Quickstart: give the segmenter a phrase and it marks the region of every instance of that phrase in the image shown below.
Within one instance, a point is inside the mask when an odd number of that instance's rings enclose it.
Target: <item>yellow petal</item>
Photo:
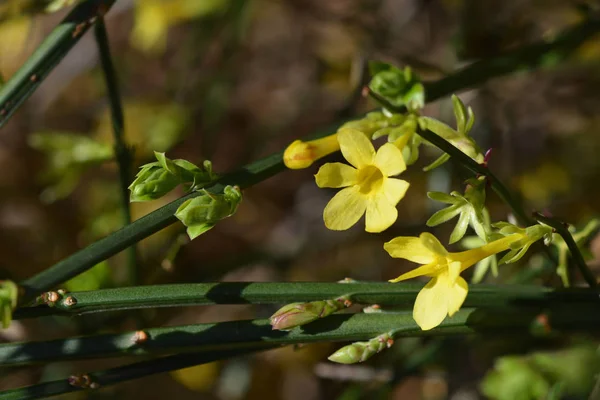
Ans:
[[[365,212],[367,204],[367,197],[359,193],[359,186],[351,186],[340,191],[332,198],[325,208],[323,216],[325,224],[329,230],[346,230],[355,224],[362,216]]]
[[[315,177],[317,185],[322,188],[324,187],[337,188],[349,186],[356,184],[357,180],[358,171],[354,168],[346,164],[340,163],[329,163],[322,165]]]
[[[462,263],[458,261],[451,261],[447,263],[448,267],[448,273],[449,279],[452,284],[457,281],[458,278],[461,271],[461,269]]]
[[[341,151],[346,160],[355,167],[358,168],[371,164],[375,156],[375,151],[372,144],[365,134],[355,129],[347,128],[339,129],[338,135],[338,139]]]
[[[397,237],[384,244],[384,248],[393,258],[402,258],[414,262],[422,264],[429,264],[436,260],[436,254],[431,251],[422,244],[420,238],[414,237]]]
[[[413,318],[422,330],[429,330],[439,325],[445,318],[448,314],[448,307],[447,294],[449,291],[447,284],[447,280],[440,277],[435,277],[427,283],[427,284],[419,293],[416,299],[413,311]]]
[[[468,291],[468,287],[467,283],[463,278],[459,276],[456,280],[454,284],[450,288],[448,295],[448,315],[451,316],[455,314],[460,308],[464,302],[466,298]]]
[[[406,170],[406,165],[401,150],[391,143],[386,143],[379,148],[375,156],[373,164],[379,168],[385,176],[392,176],[397,175]]]
[[[394,205],[390,204],[389,199],[382,193],[372,196],[367,204],[366,215],[366,231],[372,233],[381,232],[387,229],[396,221],[398,214],[397,210]]]
[[[385,194],[388,200],[391,204],[395,206],[405,195],[410,185],[409,183],[403,180],[391,178],[384,179],[382,190]]]
[[[419,267],[408,272],[396,278],[388,281],[393,283],[413,278],[421,276],[426,276],[435,277],[440,274],[441,269],[439,264],[434,262]]]
[[[435,236],[427,232],[423,232],[419,237],[422,244],[425,247],[435,254],[442,256],[447,256],[448,252]]]

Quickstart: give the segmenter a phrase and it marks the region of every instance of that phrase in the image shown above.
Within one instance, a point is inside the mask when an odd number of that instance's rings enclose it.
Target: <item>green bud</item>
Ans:
[[[0,282],[0,319],[2,323],[2,327],[5,329],[8,328],[12,319],[12,311],[16,308],[17,304],[18,294],[18,287],[13,281],[5,280]]]
[[[212,228],[218,221],[234,214],[238,206],[242,199],[242,194],[238,187],[227,186],[224,190],[224,194],[214,194],[204,190],[202,194],[186,201],[180,205],[175,214],[175,215],[187,228],[188,236],[193,239]]]
[[[158,152],[154,152],[157,162],[150,163],[142,166],[134,181],[129,187],[131,192],[130,199],[131,202],[137,202],[153,200],[157,199],[165,195],[180,184],[188,184],[191,190],[196,190],[200,187],[216,179],[216,175],[212,172],[212,164],[207,160],[203,162],[203,169],[186,160],[180,159],[172,160],[166,157],[164,153]]]
[[[274,330],[289,330],[295,327],[307,324],[313,321],[327,316],[351,305],[350,300],[346,297],[342,297],[334,300],[326,300],[303,303],[292,303],[285,306],[280,309],[270,317],[271,324]]]
[[[366,342],[356,342],[340,349],[327,358],[331,361],[343,364],[352,364],[365,361],[383,350],[392,346],[394,342],[391,333],[387,333],[376,337]]]
[[[423,86],[412,72],[412,70],[408,67],[401,69],[389,64],[375,61],[369,63],[369,68],[372,75],[372,79],[369,85],[370,90],[389,101],[393,106],[400,107],[405,106],[410,110],[421,109],[424,105],[425,95]]]
[[[129,187],[130,192],[130,202],[137,202],[148,201],[157,199],[165,195],[176,187],[181,182],[179,178],[163,168],[157,161],[143,166],[133,182]]]

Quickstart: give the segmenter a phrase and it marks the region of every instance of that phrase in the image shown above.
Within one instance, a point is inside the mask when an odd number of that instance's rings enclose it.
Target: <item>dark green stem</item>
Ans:
[[[20,285],[25,291],[20,303],[24,304],[34,299],[36,295],[48,290],[69,279],[85,271],[104,260],[177,221],[174,215],[179,206],[188,199],[198,196],[202,192],[195,192],[176,200],[137,220],[121,229],[62,260],[51,267],[24,281]],[[238,185],[242,188],[246,188],[271,177],[285,168],[282,161],[282,153],[277,153],[246,166],[236,172],[224,176],[206,190],[215,193],[220,193],[226,185]]]
[[[62,394],[87,390],[91,390],[108,386],[132,380],[202,364],[233,357],[246,355],[258,351],[272,348],[274,346],[251,346],[251,347],[227,350],[176,355],[156,358],[151,360],[139,362],[105,370],[86,374],[92,387],[88,388],[74,384],[74,379],[62,379],[0,392],[0,400],[27,400],[45,398]]]
[[[5,124],[24,101],[38,88],[40,84],[80,39],[99,16],[104,15],[114,3],[115,0],[90,0],[80,2],[61,22],[48,36],[27,61],[0,90],[0,128]]]
[[[388,306],[409,306],[413,304],[418,293],[423,287],[423,283],[384,283],[380,282],[340,283],[256,283],[229,282],[225,283],[209,283],[144,286],[108,289],[93,291],[67,293],[53,307],[43,306],[18,308],[14,314],[14,319],[51,315],[67,315],[131,309],[220,304],[282,304],[296,302],[308,302],[345,296],[355,303],[364,304],[376,304]],[[503,286],[493,285],[471,285],[465,306],[470,307],[496,307],[526,305],[548,306],[556,303],[593,302],[600,303],[599,292],[580,289],[555,290],[538,286],[510,285]]]
[[[526,71],[541,67],[553,65],[565,59],[576,50],[584,42],[600,31],[600,19],[592,17],[559,34],[552,40],[539,42],[501,54],[489,59],[480,60],[449,76],[432,83],[425,83],[425,92],[427,96],[427,101],[432,101],[445,95],[476,86],[493,78],[509,74],[518,71]]]
[[[94,31],[99,51],[100,60],[108,94],[113,127],[114,141],[114,149],[119,171],[119,179],[121,195],[121,207],[123,218],[123,225],[127,225],[132,222],[129,198],[129,192],[128,187],[132,177],[132,153],[130,148],[126,145],[124,135],[124,120],[122,103],[116,74],[112,60],[107,33],[104,20],[101,16],[96,23]],[[127,248],[127,265],[129,273],[129,283],[134,286],[138,281],[138,270],[136,250],[135,244]]]
[[[260,345],[282,345],[315,342],[350,341],[368,340],[379,335],[394,330],[394,337],[463,334],[482,332],[489,334],[523,334],[528,332],[531,325],[542,313],[550,328],[564,331],[584,331],[589,332],[600,329],[600,314],[596,312],[598,305],[596,300],[591,303],[572,303],[556,304],[551,307],[527,306],[496,308],[462,309],[451,318],[446,318],[438,327],[424,332],[417,326],[410,311],[402,313],[350,314],[335,314],[289,331],[273,330],[268,319],[251,320],[144,329],[145,341],[139,341],[140,331],[115,334],[106,334],[38,342],[7,343],[0,345],[0,362],[2,366],[63,361],[72,359],[95,358],[138,355],[151,355],[198,351],[210,351]]]
[[[597,280],[595,276],[588,267],[576,243],[564,222],[562,222],[554,218],[547,217],[539,213],[535,213],[534,216],[536,220],[551,227],[563,238],[569,249],[571,255],[580,272],[590,287],[594,288],[598,288]]]

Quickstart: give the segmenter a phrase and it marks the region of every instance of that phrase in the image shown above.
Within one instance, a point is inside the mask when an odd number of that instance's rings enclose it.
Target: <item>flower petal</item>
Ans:
[[[448,315],[453,316],[460,308],[464,302],[466,298],[468,291],[468,286],[466,281],[461,277],[459,275],[454,284],[450,288],[448,294]]]
[[[365,134],[358,130],[349,128],[343,128],[338,131],[338,139],[341,151],[346,160],[355,167],[359,168],[372,163],[375,156],[375,151],[371,141],[367,138]]]
[[[361,194],[358,186],[352,186],[347,188],[343,189],[334,196],[327,205],[324,210],[323,216],[325,224],[329,230],[344,230],[348,229],[356,223],[363,215],[367,206],[367,197]]]
[[[428,248],[424,247],[420,239],[416,237],[397,237],[384,244],[384,249],[389,253],[391,257],[406,259],[410,261],[422,264],[429,264],[436,260],[436,254],[429,250]]]
[[[435,236],[427,232],[423,232],[419,238],[423,246],[428,249],[435,254],[442,256],[447,256],[448,252]]]
[[[371,197],[367,203],[366,216],[366,231],[372,233],[381,232],[387,229],[396,221],[398,214],[396,207],[390,203],[384,193],[379,193],[376,195]]]
[[[425,276],[434,277],[438,275],[440,271],[439,264],[435,263],[431,263],[421,266],[401,275],[398,277],[388,281],[393,283],[413,278],[421,276]]]
[[[457,280],[461,271],[461,269],[462,263],[458,261],[452,261],[448,260],[447,266],[448,270],[448,277],[451,284],[454,284]]]
[[[349,165],[341,163],[328,163],[323,165],[315,176],[317,186],[322,187],[337,188],[349,186],[356,184],[357,180],[357,170]]]
[[[444,280],[443,275],[431,279],[423,289],[418,293],[413,310],[413,318],[422,330],[429,330],[441,324],[448,314],[448,303],[447,294],[449,291],[447,278]]]
[[[383,183],[382,189],[391,205],[395,206],[405,195],[410,185],[409,183],[403,180],[391,178],[386,178]]]
[[[406,170],[406,165],[401,150],[391,143],[386,143],[379,148],[372,163],[379,168],[385,176],[392,176],[397,175]]]

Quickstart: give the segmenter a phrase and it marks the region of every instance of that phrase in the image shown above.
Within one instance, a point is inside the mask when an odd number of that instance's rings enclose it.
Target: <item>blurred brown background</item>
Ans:
[[[293,140],[321,129],[333,129],[349,116],[357,115],[377,106],[359,95],[364,59],[379,59],[411,67],[426,80],[436,80],[473,61],[549,37],[581,21],[576,1],[556,0],[163,0],[118,0],[106,18],[125,108],[127,141],[135,147],[136,167],[152,160],[152,150],[167,151],[167,156],[197,162],[208,158],[220,174],[280,150]],[[317,189],[312,176],[319,167],[283,173],[248,190],[237,213],[200,238],[179,248],[184,228],[177,224],[145,240],[139,246],[143,284],[215,281],[336,281],[348,276],[358,280],[388,280],[411,266],[388,257],[381,244],[397,235],[417,235],[437,205],[427,200],[426,190],[459,190],[467,174],[452,163],[427,175],[420,169],[439,154],[427,147],[418,163],[402,175],[412,186],[400,205],[396,225],[380,235],[365,234],[360,225],[344,233],[328,231],[322,223],[322,210],[334,191]],[[111,144],[112,137],[105,90],[92,34],[86,35],[0,133],[0,277],[21,281],[119,227],[117,172],[113,163],[75,168],[74,177],[50,173],[46,155],[29,145],[33,133],[56,132],[84,135]],[[490,166],[524,201],[528,210],[547,210],[578,226],[599,212],[600,118],[600,36],[586,42],[567,62],[546,69],[495,79],[460,96],[475,112],[477,121],[472,134],[483,148],[494,148]],[[176,374],[165,374],[90,393],[76,394],[64,398],[291,399],[352,399],[371,398],[478,399],[478,382],[498,354],[524,350],[521,342],[447,339],[439,353],[412,378],[398,373],[406,356],[430,341],[408,338],[363,366],[343,367],[324,362],[334,345],[312,345],[297,349],[287,348],[241,359],[212,364]],[[0,73],[8,79],[65,14],[60,13],[7,19],[0,23]],[[129,314],[116,314],[17,322],[0,334],[2,340],[39,340],[97,331],[121,331],[134,328]],[[268,317],[275,307],[221,306],[145,311],[148,327]],[[128,360],[101,360],[0,371],[0,390],[116,365]],[[123,285],[127,278],[120,255],[67,286],[73,290]],[[424,113],[454,124],[448,97],[427,106]],[[136,218],[183,194],[175,191],[163,200],[132,205]],[[536,268],[540,262],[531,257],[501,275],[499,281],[510,281],[516,274]],[[492,193],[487,198],[494,219],[507,219],[507,208]],[[553,271],[542,272],[534,279],[553,285],[559,282]],[[445,242],[452,225],[447,223],[435,232]]]

